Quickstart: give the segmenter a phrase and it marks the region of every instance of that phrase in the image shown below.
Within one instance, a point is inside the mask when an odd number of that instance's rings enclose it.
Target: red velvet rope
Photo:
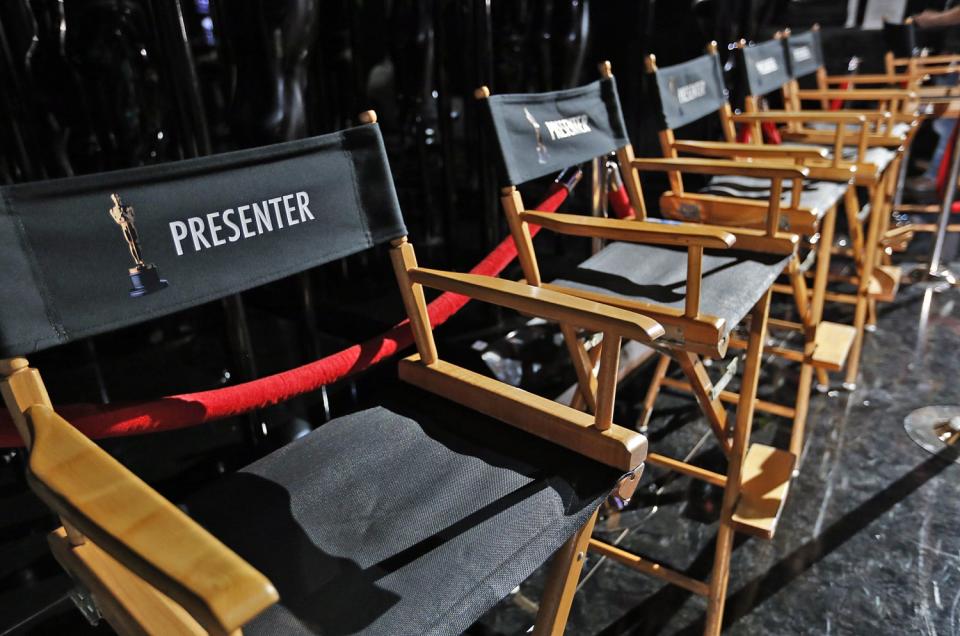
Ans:
[[[57,412],[90,438],[104,438],[182,429],[277,404],[358,373],[390,357],[413,343],[408,321],[404,320],[383,334],[305,365],[248,382],[217,389],[171,396],[141,403],[110,405],[76,404],[57,407]],[[516,248],[512,238],[507,237],[469,272],[476,274],[496,276],[517,256]],[[427,306],[432,327],[441,325],[470,301],[466,296],[445,292]],[[6,411],[0,413],[0,447],[18,447],[24,444]],[[549,194],[535,209],[554,212],[568,196],[568,189],[555,183]],[[540,226],[530,226],[531,236],[540,230]]]

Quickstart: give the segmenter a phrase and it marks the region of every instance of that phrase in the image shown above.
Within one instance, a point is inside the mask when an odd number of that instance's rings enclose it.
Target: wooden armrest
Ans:
[[[699,224],[675,222],[667,223],[605,218],[574,214],[525,211],[520,214],[524,221],[544,227],[558,233],[628,242],[681,246],[700,245],[706,248],[728,248],[735,244],[736,239],[734,235],[724,229]]]
[[[642,171],[676,171],[699,174],[714,174],[737,175],[776,179],[799,179],[808,176],[808,171],[803,167],[787,167],[782,164],[758,162],[743,162],[713,159],[683,158],[659,159],[645,159],[634,159],[630,164],[635,168]]]
[[[888,119],[897,122],[912,122],[917,119],[917,115],[910,113],[892,112],[881,110],[849,109],[844,109],[842,112],[846,113],[853,117],[863,116],[869,120]]]
[[[838,89],[816,90],[800,90],[795,94],[801,99],[814,99],[818,100],[827,99],[876,100],[883,101],[892,99],[917,98],[914,90],[883,88],[881,89]]]
[[[960,54],[942,54],[938,55],[919,56],[914,58],[895,58],[893,62],[895,66],[907,66],[912,61],[922,64],[937,64],[960,63]]]
[[[812,148],[807,146],[783,144],[759,144],[682,140],[673,142],[673,148],[679,152],[688,152],[710,157],[752,156],[768,158],[785,157],[801,159],[827,159],[829,155],[826,149]]]
[[[861,113],[848,113],[844,111],[798,111],[773,110],[753,113],[737,113],[732,116],[733,122],[757,122],[770,121],[783,123],[796,122],[858,123],[865,124],[868,119]]]
[[[903,74],[847,74],[843,75],[828,75],[826,78],[826,84],[837,84],[848,83],[852,84],[863,83],[898,83],[912,80],[911,76]]]
[[[268,579],[62,418],[47,405],[33,405],[25,413],[32,435],[28,477],[36,492],[71,524],[128,569],[180,605],[202,626],[211,633],[233,633],[280,598]]]
[[[664,328],[654,320],[636,313],[523,283],[474,274],[456,273],[418,267],[407,270],[411,281],[431,288],[465,295],[478,300],[510,308],[520,312],[596,331],[607,332],[643,342],[653,341],[664,334]]]
[[[836,140],[836,132],[811,129],[804,129],[799,131],[785,131],[781,133],[785,139],[796,142],[816,144],[833,144]],[[866,148],[875,147],[898,148],[903,144],[905,136],[893,136],[875,133],[866,135]],[[857,136],[851,133],[848,137],[849,141],[843,145],[850,147],[856,146],[858,141]]]

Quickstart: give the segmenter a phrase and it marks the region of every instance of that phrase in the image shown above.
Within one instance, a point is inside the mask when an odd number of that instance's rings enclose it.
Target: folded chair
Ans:
[[[659,68],[653,55],[645,61],[659,105],[661,151],[667,158],[687,154],[733,159],[778,161],[785,165],[804,167],[814,179],[798,181],[788,190],[777,189],[781,207],[780,228],[806,237],[806,258],[795,254],[788,267],[788,291],[795,299],[800,322],[770,319],[772,327],[799,331],[804,339],[802,350],[783,346],[768,346],[767,351],[802,364],[794,402],[788,406],[762,400],[756,408],[793,420],[789,450],[799,458],[803,446],[804,432],[814,371],[820,374],[821,385],[828,384],[827,371],[842,371],[856,334],[852,326],[822,321],[837,205],[847,197],[856,168],[849,165],[831,165],[824,150],[807,146],[762,144],[762,137],[755,131],[750,143],[738,143],[732,108],[727,100],[722,71],[715,44],[710,45],[705,55],[685,63]],[[715,176],[699,191],[687,191],[680,173],[670,173],[670,189],[659,198],[662,211],[671,218],[737,227],[763,227],[765,207],[772,194],[770,180],[740,174]],[[676,140],[675,130],[710,116],[718,117],[725,141]],[[778,76],[787,78],[782,48],[778,43],[758,80],[768,83],[750,86],[761,91],[781,87],[773,81]],[[812,285],[809,289],[804,274],[816,263]],[[664,384],[678,388],[675,381],[666,378]],[[735,339],[732,344],[742,348],[747,343]]]
[[[727,586],[734,531],[771,538],[776,527],[796,460],[792,453],[750,442],[762,350],[766,334],[771,285],[788,264],[796,249],[798,236],[778,230],[781,222],[779,189],[784,181],[802,180],[808,174],[802,167],[703,159],[636,159],[626,134],[616,87],[609,63],[602,64],[602,80],[577,88],[549,93],[492,95],[484,86],[476,92],[487,108],[500,163],[501,201],[527,284],[625,308],[663,324],[666,333],[655,346],[680,364],[728,462],[726,475],[652,452],[646,461],[725,489],[711,577],[706,583],[595,539],[590,548],[617,561],[708,598],[707,633],[719,633]],[[703,174],[745,174],[773,180],[777,196],[771,197],[764,228],[728,228],[648,219],[639,177],[640,170],[693,172]],[[526,210],[517,185],[613,153],[621,171],[636,220]],[[529,230],[531,223],[561,234],[612,241],[595,255],[550,282],[543,281]],[[720,396],[729,374],[714,386],[700,356],[724,357],[734,326],[748,323],[748,341],[735,421],[730,421]],[[561,325],[578,376],[579,390],[587,407],[601,414],[603,390],[595,388],[595,349],[586,353],[573,326]],[[613,373],[606,357],[618,342],[603,338],[599,364],[600,378]]]
[[[28,451],[27,483],[63,522],[49,537],[57,561],[89,592],[112,627],[123,634],[459,634],[555,553],[536,624],[536,634],[561,634],[598,507],[613,488],[627,494],[635,487],[646,451],[645,437],[611,423],[614,382],[600,374],[596,418],[450,364],[438,357],[423,297],[426,285],[605,334],[611,344],[623,337],[650,343],[664,332],[656,322],[639,314],[510,281],[419,268],[404,227],[375,117],[367,112],[362,126],[310,139],[148,168],[4,188],[0,230],[3,283],[0,289],[0,390]],[[67,342],[117,329],[265,283],[387,242],[418,352],[400,363],[400,375],[409,385],[376,407],[337,419],[174,504],[164,498],[55,413],[40,375],[23,356]]]

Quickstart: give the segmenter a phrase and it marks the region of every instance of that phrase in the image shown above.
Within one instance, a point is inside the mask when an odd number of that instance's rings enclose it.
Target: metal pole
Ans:
[[[948,269],[941,267],[942,252],[949,220],[957,189],[957,182],[960,177],[960,148],[955,141],[946,191],[943,200],[926,278],[943,280],[952,284],[956,284],[956,278]]]

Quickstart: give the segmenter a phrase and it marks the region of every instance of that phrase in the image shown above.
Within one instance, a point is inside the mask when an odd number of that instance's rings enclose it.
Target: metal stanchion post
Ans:
[[[957,189],[957,182],[960,177],[960,148],[954,148],[947,185],[939,217],[928,269],[924,275],[924,280],[941,284],[957,285],[957,276],[941,263],[946,233]]]

